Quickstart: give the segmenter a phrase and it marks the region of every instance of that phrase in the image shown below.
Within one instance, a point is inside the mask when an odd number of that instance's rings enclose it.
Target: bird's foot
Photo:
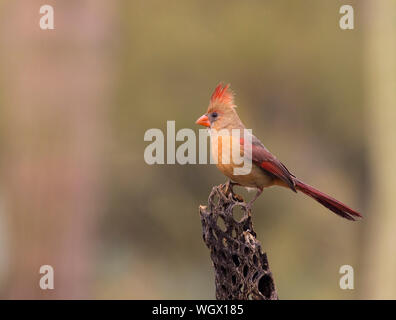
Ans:
[[[229,192],[234,193],[233,186],[233,182],[231,180],[227,180],[227,182],[223,185],[224,187],[224,191],[227,195]]]
[[[243,202],[243,198],[239,195],[235,194],[234,190],[233,189],[234,186],[240,186],[240,184],[238,183],[232,182],[231,180],[227,180],[227,181],[224,185],[224,191],[227,196],[231,193],[232,197],[236,200],[240,202]]]

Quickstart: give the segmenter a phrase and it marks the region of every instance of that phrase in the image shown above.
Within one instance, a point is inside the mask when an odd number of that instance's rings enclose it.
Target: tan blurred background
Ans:
[[[279,1],[181,1],[17,0],[2,0],[0,6],[0,298],[214,299],[214,276],[208,251],[202,240],[198,204],[205,204],[211,187],[226,179],[211,165],[147,165],[143,159],[145,130],[152,128],[166,129],[166,120],[176,120],[176,129],[191,128],[199,132],[194,120],[205,111],[212,90],[220,80],[232,83],[239,112],[246,125],[299,177],[364,213],[363,221],[351,223],[332,214],[312,200],[281,189],[267,189],[254,205],[254,224],[260,240],[265,248],[281,299],[325,299],[396,298],[395,213],[393,202],[396,188],[396,126],[396,62],[396,2],[392,0],[370,1]],[[55,289],[43,291],[39,286],[39,268],[47,263],[55,269]],[[351,3],[355,12],[355,30],[340,30],[339,7]],[[39,9],[42,4],[51,4],[55,11],[55,30],[41,30]],[[339,268],[346,264],[353,266],[355,273],[355,290],[341,290]]]

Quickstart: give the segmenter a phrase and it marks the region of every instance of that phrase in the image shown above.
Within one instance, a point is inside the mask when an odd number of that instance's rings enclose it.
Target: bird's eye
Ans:
[[[217,112],[213,112],[212,115],[213,118],[217,118],[218,115]]]

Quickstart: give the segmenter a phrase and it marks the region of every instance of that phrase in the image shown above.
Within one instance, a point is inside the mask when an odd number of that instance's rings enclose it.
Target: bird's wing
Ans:
[[[273,155],[269,151],[256,137],[252,135],[252,162],[257,165],[266,172],[285,182],[293,191],[297,192],[295,186],[295,178],[281,162]],[[245,144],[243,137],[241,140],[241,145]]]

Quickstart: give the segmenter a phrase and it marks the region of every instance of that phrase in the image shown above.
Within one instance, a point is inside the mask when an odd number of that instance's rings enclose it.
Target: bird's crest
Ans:
[[[210,100],[211,104],[219,103],[227,105],[233,105],[234,103],[234,94],[231,90],[230,88],[230,84],[228,84],[223,87],[223,83],[220,83],[215,89],[212,95]]]

